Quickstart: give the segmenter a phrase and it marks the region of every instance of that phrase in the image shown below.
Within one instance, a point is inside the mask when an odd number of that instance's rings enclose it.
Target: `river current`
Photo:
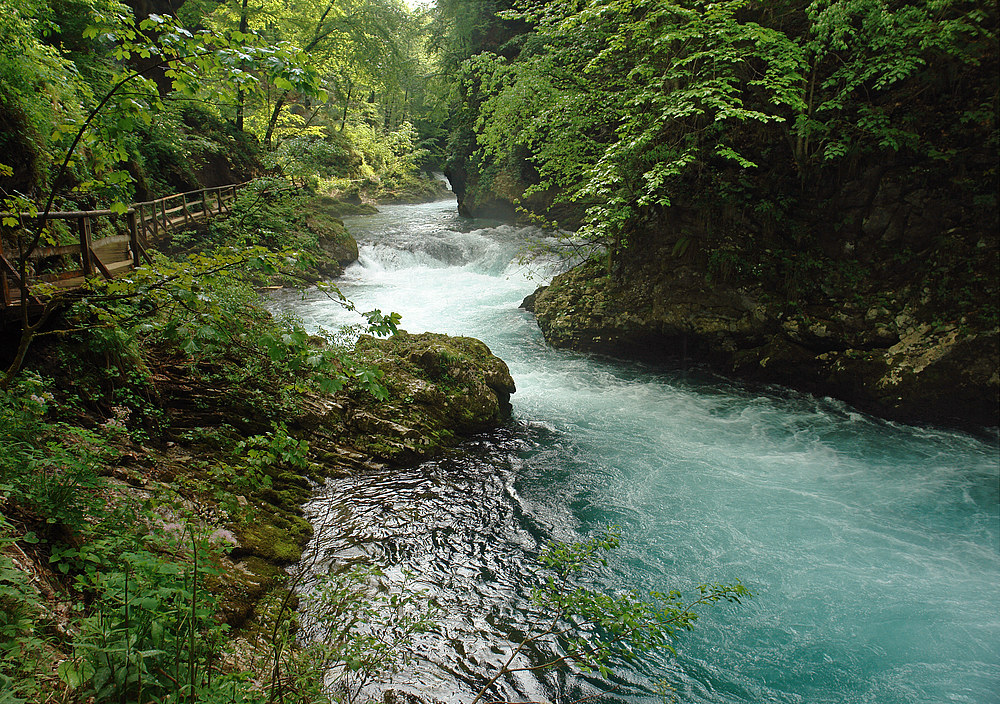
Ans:
[[[361,258],[337,284],[360,310],[396,311],[409,332],[431,331],[478,337],[507,362],[518,387],[508,426],[468,442],[460,453],[415,468],[335,480],[318,490],[307,509],[317,526],[314,570],[360,561],[379,563],[393,574],[407,570],[443,609],[436,630],[419,638],[417,659],[388,684],[453,703],[466,702],[527,627],[525,612],[536,556],[546,541],[585,539],[609,524],[620,526],[622,541],[599,578],[606,590],[694,589],[701,582],[742,580],[756,596],[745,605],[705,608],[694,630],[679,637],[675,655],[658,653],[615,667],[609,683],[580,674],[507,678],[504,694],[509,700],[574,700],[604,692],[596,701],[666,702],[897,704],[952,702],[1000,703],[1000,487],[996,430],[977,435],[890,423],[857,412],[842,403],[774,388],[748,387],[697,369],[675,371],[547,348],[531,315],[519,309],[520,301],[557,270],[554,262],[523,265],[518,257],[537,230],[459,218],[452,200],[423,205],[383,207],[378,215],[347,218],[347,226],[360,243]],[[294,313],[312,327],[332,329],[361,320],[320,293],[276,295],[274,307]]]

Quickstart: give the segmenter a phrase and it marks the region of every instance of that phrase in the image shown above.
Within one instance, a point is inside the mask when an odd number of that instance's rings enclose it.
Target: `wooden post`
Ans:
[[[127,219],[129,231],[130,247],[132,257],[133,267],[137,268],[141,265],[140,256],[139,232],[136,211],[133,209],[128,211],[127,215]]]
[[[167,218],[165,205],[166,197],[160,200],[161,211],[163,219],[163,225],[164,233],[168,232],[169,228]],[[155,205],[154,208],[155,211]]]
[[[210,219],[210,213],[208,204],[208,200],[207,189],[202,189],[202,209],[203,217],[206,222]]]
[[[6,258],[2,242],[2,238],[0,238],[0,295],[2,295],[3,305],[8,306],[13,305],[13,299],[11,295],[7,273],[2,269],[8,269],[16,282],[21,283],[20,278],[14,267]],[[23,296],[25,292],[23,285],[21,287]]]
[[[139,208],[140,222],[144,233],[152,234],[155,239],[157,231],[157,226],[155,214],[155,206],[152,207],[152,212],[153,216],[151,225],[146,221],[145,210],[145,205],[140,205]]]
[[[2,242],[2,238],[0,238],[0,301],[5,306],[10,306],[12,303],[8,281],[6,272],[2,270],[6,260]]]
[[[181,194],[182,202],[182,209],[184,216],[185,224],[188,224],[190,222],[191,216],[188,209],[188,204],[186,194]]]
[[[92,245],[90,219],[86,216],[82,216],[78,221],[80,243],[81,263],[84,276],[91,276],[94,272],[94,268],[91,253]]]

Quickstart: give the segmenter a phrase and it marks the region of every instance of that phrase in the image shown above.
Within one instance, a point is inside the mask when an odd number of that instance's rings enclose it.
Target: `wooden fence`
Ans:
[[[0,307],[9,308],[20,305],[24,296],[28,295],[30,304],[39,305],[43,302],[29,292],[34,284],[42,281],[62,288],[74,288],[82,284],[88,277],[99,274],[110,280],[120,273],[140,266],[143,258],[150,262],[147,252],[149,243],[170,232],[232,212],[232,203],[243,184],[233,184],[172,195],[151,201],[135,203],[121,216],[112,211],[49,212],[44,223],[38,223],[38,218],[22,214],[21,219],[25,224],[48,226],[50,221],[70,221],[78,236],[78,242],[70,245],[37,247],[28,254],[28,282],[22,282],[17,264],[18,254],[7,255],[0,237]],[[94,239],[95,222],[107,218],[116,234]],[[125,220],[124,235],[114,226],[122,216]],[[46,264],[57,270],[45,274]]]
[[[243,183],[203,189],[169,196],[155,200],[133,204],[132,208],[135,212],[139,231],[142,237],[149,241],[157,239],[161,234],[199,222],[206,221],[216,215],[231,214],[233,201],[239,189],[247,184]]]

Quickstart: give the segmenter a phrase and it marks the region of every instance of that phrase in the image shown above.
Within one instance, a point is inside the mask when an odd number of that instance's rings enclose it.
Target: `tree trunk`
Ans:
[[[244,113],[245,95],[243,89],[239,88],[237,92],[237,102],[236,125],[237,130],[241,132],[244,130]],[[248,0],[243,0],[241,10],[239,30],[241,34],[246,34],[248,29]]]
[[[344,103],[341,125],[340,126],[340,131],[343,132],[345,128],[348,115],[349,105],[353,91],[353,82],[348,82],[348,91]]]
[[[264,139],[266,149],[270,149],[272,145],[272,138],[281,110],[287,99],[289,92],[285,91],[281,95],[276,102],[275,106],[270,117]]]

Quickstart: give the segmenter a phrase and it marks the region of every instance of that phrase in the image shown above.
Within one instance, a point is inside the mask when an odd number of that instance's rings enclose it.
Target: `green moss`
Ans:
[[[233,558],[238,559],[254,556],[278,565],[291,564],[300,558],[305,545],[312,534],[312,526],[298,513],[300,505],[296,504],[294,508],[295,513],[287,512],[283,513],[265,508],[259,509],[250,521],[235,528],[240,545],[233,552]]]

